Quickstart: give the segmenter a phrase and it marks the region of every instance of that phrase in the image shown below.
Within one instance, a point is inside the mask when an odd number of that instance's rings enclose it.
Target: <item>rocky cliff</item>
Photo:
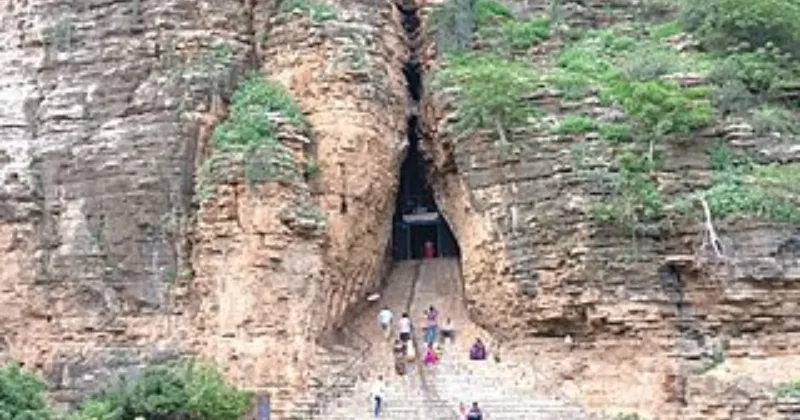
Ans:
[[[711,233],[719,235],[720,249],[714,249],[705,217],[669,219],[661,228],[631,232],[599,221],[592,213],[595,206],[612,202],[604,181],[619,170],[613,162],[620,147],[606,129],[618,121],[630,121],[623,104],[611,103],[603,90],[568,79],[583,64],[597,75],[607,71],[587,61],[566,62],[575,58],[594,60],[590,52],[604,41],[621,50],[637,30],[624,22],[645,21],[646,12],[667,16],[674,10],[668,2],[615,2],[613,6],[590,2],[509,2],[514,18],[496,6],[483,8],[477,4],[476,21],[497,12],[500,37],[486,29],[469,40],[476,63],[473,67],[443,54],[443,42],[454,42],[446,37],[448,8],[428,8],[430,32],[426,41],[427,73],[449,74],[456,86],[429,88],[423,111],[426,133],[426,151],[438,200],[461,245],[465,293],[475,320],[510,343],[508,353],[529,360],[561,382],[570,395],[597,412],[639,412],[653,418],[782,418],[767,388],[790,379],[796,367],[798,279],[798,226],[795,219],[771,220],[765,213],[714,218]],[[684,140],[658,145],[664,164],[651,174],[659,194],[672,197],[709,188],[715,178],[714,161],[706,151],[721,144],[737,153],[756,155],[758,161],[778,163],[791,172],[799,159],[795,136],[755,130],[748,123],[729,115],[716,117],[706,128],[682,135]],[[478,127],[465,133],[462,128],[480,94],[470,91],[469,83],[504,84],[503,67],[518,65],[494,54],[503,43],[504,29],[522,38],[526,32],[513,32],[514,25],[534,27],[542,16],[557,21],[550,33],[510,47],[512,56],[523,63],[497,95],[529,76],[528,90],[519,92],[537,116],[519,124],[498,137],[495,127]],[[701,72],[670,75],[684,87],[711,84]],[[662,42],[677,49],[690,48],[679,34]],[[588,28],[610,36],[580,43]],[[779,193],[791,197],[799,193],[795,185]],[[780,372],[767,368],[774,362],[790,367]],[[710,366],[720,365],[722,380]],[[623,28],[616,32],[601,32],[607,27]],[[645,10],[662,4],[665,10]],[[492,58],[480,63],[481,54]]]
[[[411,48],[417,49],[431,78],[448,63],[437,51],[437,30],[424,31],[419,45],[407,42],[395,4],[383,2],[248,1],[76,1],[62,4],[40,0],[3,1],[0,94],[0,302],[1,353],[45,374],[55,399],[69,403],[117,378],[132,374],[143,364],[191,353],[217,361],[240,386],[290,397],[303,393],[318,373],[317,342],[342,326],[366,295],[382,286],[399,168],[406,149],[405,124],[410,109],[401,70]],[[674,95],[679,104],[697,100],[712,83],[703,57],[690,56],[695,68],[667,67],[675,51],[691,53],[697,42],[670,27],[653,24],[651,33],[619,24],[671,15],[669,2],[528,1],[482,10],[502,17],[505,27],[462,40],[477,52],[513,50],[513,64],[482,69],[491,98],[514,92],[524,96],[505,117],[519,123],[502,129],[499,144],[494,127],[459,131],[458,89],[427,87],[421,108],[426,156],[437,201],[457,237],[461,251],[465,295],[475,321],[506,340],[509,356],[531,357],[577,400],[596,411],[635,411],[672,418],[778,418],[778,408],[768,387],[790,379],[797,366],[799,251],[796,192],[777,181],[797,166],[798,150],[792,131],[717,109],[704,125],[650,145],[650,171],[620,171],[621,144],[630,141],[626,120],[639,111],[647,128],[645,112],[593,84],[610,69],[597,67],[641,38],[654,39],[663,61],[629,70],[667,78],[699,97],[688,97],[660,85],[642,95]],[[267,111],[257,119],[276,141],[269,149],[221,148],[217,129],[234,118],[235,92],[248,72],[282,89],[279,103],[296,105],[304,123]],[[740,154],[759,162],[749,177],[767,179],[753,199],[735,200],[747,182],[717,184],[720,174],[734,176]],[[684,212],[646,213],[680,207],[655,205],[651,197],[675,198],[705,190],[713,211],[709,221],[695,195]],[[686,125],[707,115],[704,107],[691,118],[672,108]],[[605,221],[634,217],[633,230]],[[773,90],[796,100],[797,90],[786,86]],[[436,2],[417,2],[427,19]],[[507,86],[502,84],[510,69],[519,73]],[[635,195],[618,187],[635,183]],[[530,20],[545,15],[550,26]],[[614,26],[604,34],[586,32]]]
[[[317,339],[341,325],[347,312],[378,286],[387,264],[385,256],[398,170],[405,148],[406,93],[401,78],[406,49],[398,15],[392,4],[357,3],[188,1],[158,2],[136,0],[119,2],[5,2],[2,6],[2,120],[0,140],[0,242],[2,246],[2,355],[44,372],[57,401],[73,401],[118,376],[134,373],[142,364],[189,353],[219,361],[240,386],[269,391],[307,387]],[[248,182],[246,162],[222,159],[212,143],[214,128],[226,120],[232,92],[249,70],[283,86],[304,112],[308,128],[281,127],[279,139],[298,171],[294,180]],[[210,190],[204,169],[220,175]]]

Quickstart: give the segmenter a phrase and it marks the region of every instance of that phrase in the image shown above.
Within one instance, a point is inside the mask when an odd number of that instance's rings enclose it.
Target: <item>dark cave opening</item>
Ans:
[[[459,253],[458,245],[450,227],[440,212],[426,175],[426,165],[420,149],[420,123],[417,110],[423,89],[421,66],[417,58],[416,48],[420,22],[416,6],[399,7],[403,17],[403,25],[407,35],[411,51],[403,70],[406,79],[409,98],[415,106],[407,121],[408,150],[400,172],[400,183],[393,220],[392,239],[392,257],[396,260],[419,259],[426,257],[426,243],[434,249],[428,249],[428,256],[443,257],[458,257]]]

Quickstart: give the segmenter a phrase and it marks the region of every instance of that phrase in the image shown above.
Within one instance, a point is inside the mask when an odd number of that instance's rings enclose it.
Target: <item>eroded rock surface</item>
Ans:
[[[0,263],[0,303],[3,307],[1,354],[46,373],[57,400],[71,402],[121,375],[133,375],[143,364],[188,353],[218,360],[237,383],[250,389],[293,392],[308,386],[318,336],[338,325],[365,295],[379,286],[384,269],[397,171],[405,148],[404,117],[407,108],[401,66],[406,50],[393,4],[333,3],[338,18],[318,24],[299,11],[280,14],[273,3],[263,2],[203,1],[54,3],[3,1],[0,91]],[[313,131],[304,134],[314,145],[299,158],[319,161],[320,177],[293,185],[275,183],[251,188],[241,179],[228,179],[196,210],[195,168],[213,154],[208,141],[215,125],[225,117],[225,101],[243,71],[261,68],[267,77],[284,82],[309,117]]]

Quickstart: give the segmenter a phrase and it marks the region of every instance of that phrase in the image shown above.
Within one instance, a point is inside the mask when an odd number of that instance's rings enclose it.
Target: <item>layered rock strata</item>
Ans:
[[[188,1],[58,4],[39,1],[3,3],[0,102],[0,247],[0,294],[3,355],[44,373],[57,401],[72,402],[121,376],[130,377],[145,364],[191,353],[218,361],[237,384],[253,389],[297,391],[308,385],[315,343],[321,332],[341,325],[350,310],[378,285],[383,271],[398,169],[405,149],[404,124],[406,101],[401,69],[406,52],[398,15],[393,4],[331,4],[338,18],[319,23],[299,11],[278,10],[272,2]],[[215,126],[225,117],[225,102],[240,75],[250,68],[285,84],[307,114],[313,130],[285,140],[289,144],[303,137],[314,147],[298,152],[298,160],[319,161],[321,175],[307,183],[246,186],[242,179],[228,179],[196,209],[195,168],[214,153],[207,143]],[[313,203],[326,223],[307,227],[303,210]]]
[[[598,191],[592,179],[577,167],[572,150],[576,144],[587,145],[590,155],[602,157],[609,147],[592,134],[566,136],[533,128],[512,133],[519,140],[509,154],[480,132],[456,140],[452,132],[453,99],[444,93],[429,93],[423,102],[422,113],[426,131],[424,144],[437,199],[461,246],[465,293],[473,318],[512,347],[531,340],[538,344],[517,355],[550,371],[553,380],[562,383],[578,401],[597,412],[637,411],[655,418],[744,418],[747,414],[780,419],[774,396],[763,391],[772,384],[792,378],[761,368],[761,358],[797,367],[793,349],[797,345],[798,257],[793,249],[798,240],[797,227],[742,219],[718,225],[730,252],[724,264],[713,263],[703,245],[703,220],[676,225],[668,238],[638,238],[634,244],[630,236],[591,222],[587,212]],[[712,171],[705,151],[717,140],[775,162],[798,158],[790,139],[759,138],[735,121],[723,123],[663,152],[667,165],[659,175],[667,195],[708,187]],[[555,119],[568,112],[599,118],[608,113],[595,97],[576,102],[562,98],[560,92],[546,90],[531,93],[530,99]],[[567,3],[565,20],[571,27],[601,26],[633,17],[640,12],[630,5],[604,9]],[[731,379],[744,376],[758,385],[747,410],[735,409],[718,388],[731,387]],[[714,386],[705,372],[721,345],[727,358],[719,369],[731,373]],[[552,65],[551,57],[561,44],[553,39],[537,47],[532,61],[541,66]],[[527,3],[515,6],[521,14],[545,11],[547,5]],[[437,59],[430,38],[426,48],[426,68],[431,70]],[[578,345],[564,345],[566,335]]]

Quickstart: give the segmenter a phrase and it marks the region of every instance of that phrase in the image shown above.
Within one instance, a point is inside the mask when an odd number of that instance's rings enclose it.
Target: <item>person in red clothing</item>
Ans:
[[[424,247],[424,258],[427,259],[431,259],[435,258],[435,247],[432,241],[429,240],[425,242]]]

